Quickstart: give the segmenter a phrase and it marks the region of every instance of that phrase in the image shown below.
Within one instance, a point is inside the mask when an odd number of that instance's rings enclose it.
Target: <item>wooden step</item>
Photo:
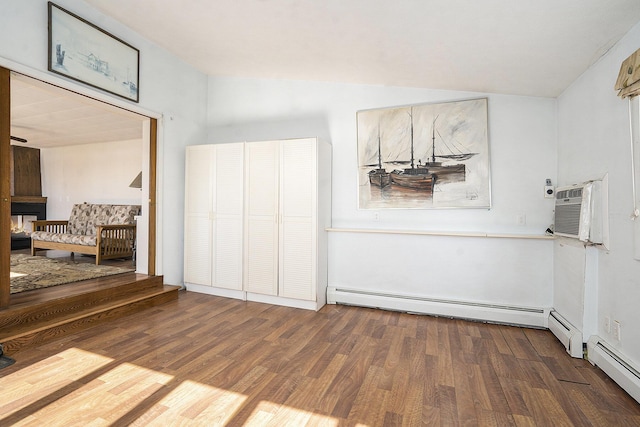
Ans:
[[[178,298],[179,286],[162,285],[162,276],[149,276],[130,273],[119,275],[118,280],[102,281],[99,288],[80,293],[66,295],[44,301],[31,302],[28,298],[0,311],[0,341],[6,354],[23,347],[42,342],[50,338],[57,337],[70,332],[93,325],[97,322],[114,319],[148,307],[154,306]]]
[[[112,280],[96,282],[98,285],[85,290],[81,286],[65,285],[65,292],[61,295],[53,295],[38,299],[40,291],[33,292],[33,296],[29,294],[17,294],[17,298],[5,309],[0,311],[0,331],[8,327],[14,327],[24,324],[31,324],[42,320],[46,321],[54,317],[63,316],[104,304],[135,292],[141,292],[145,290],[162,286],[162,276],[154,276],[140,275],[133,273],[127,273],[122,275],[114,276]],[[2,332],[0,332],[0,338],[2,338]]]

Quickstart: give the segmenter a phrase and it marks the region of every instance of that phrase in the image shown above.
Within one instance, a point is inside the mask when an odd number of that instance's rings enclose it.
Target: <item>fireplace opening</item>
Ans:
[[[31,238],[30,236],[33,231],[33,221],[46,219],[46,203],[35,203],[23,201],[13,201],[16,199],[21,200],[17,197],[13,197],[11,205],[11,250],[31,248]]]
[[[11,232],[12,236],[21,237],[29,237],[33,231],[33,226],[32,222],[38,219],[37,215],[24,215],[11,215]]]

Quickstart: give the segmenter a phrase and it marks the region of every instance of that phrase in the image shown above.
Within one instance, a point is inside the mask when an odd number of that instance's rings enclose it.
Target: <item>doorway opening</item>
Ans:
[[[10,94],[11,102],[8,109],[3,104],[0,113],[10,125],[11,141],[3,139],[3,144],[26,146],[40,150],[42,158],[42,185],[44,204],[25,203],[11,193],[11,210],[3,205],[3,223],[10,223],[12,246],[2,244],[2,252],[30,248],[30,222],[36,219],[67,219],[73,204],[87,202],[121,204],[136,203],[142,206],[142,212],[138,220],[137,273],[155,275],[155,171],[157,136],[157,121],[154,119],[7,69],[0,70],[9,74],[8,87],[2,89]],[[9,278],[10,252],[1,256],[3,284],[0,288],[0,308],[8,305],[9,284],[5,284],[4,277]],[[130,183],[138,174],[142,174],[142,188],[131,188]],[[3,169],[6,173],[8,178],[12,171]],[[0,85],[8,85],[5,78]]]

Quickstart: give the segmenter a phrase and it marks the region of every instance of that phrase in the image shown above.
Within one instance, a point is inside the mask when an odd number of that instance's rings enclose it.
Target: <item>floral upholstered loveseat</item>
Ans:
[[[135,217],[140,211],[140,205],[126,205],[92,204],[85,203],[74,205],[68,220],[43,220],[33,221],[33,231],[31,235],[31,254],[35,256],[38,249],[54,249],[92,255],[96,255],[96,264],[100,264],[103,259],[132,257],[135,244],[136,232]]]

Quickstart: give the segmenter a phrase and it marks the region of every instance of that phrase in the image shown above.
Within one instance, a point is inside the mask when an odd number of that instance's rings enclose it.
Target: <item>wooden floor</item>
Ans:
[[[62,297],[77,294],[86,293],[98,287],[110,286],[114,282],[118,282],[122,280],[122,275],[109,276],[86,280],[81,282],[76,282],[12,294],[10,297],[10,305],[15,306],[21,304],[33,304],[39,302],[43,302]],[[38,256],[46,256],[60,261],[78,263],[86,263],[95,264],[95,257],[87,256],[80,254],[72,255],[68,252],[53,250],[46,251],[38,251]],[[109,260],[104,260],[101,265],[105,265],[126,268],[135,268],[131,259],[111,259]],[[30,255],[30,249],[12,250],[11,254],[25,254]],[[128,278],[133,277],[132,281],[139,280],[144,276],[133,273],[126,273]]]
[[[48,301],[62,297],[86,293],[97,288],[101,288],[122,282],[123,278],[129,281],[141,280],[148,276],[130,272],[91,279],[89,279],[80,282],[76,282],[23,292],[11,295],[10,300],[11,307],[15,307],[16,305],[31,304]]]
[[[133,272],[124,273],[11,294],[9,307],[0,308],[0,339],[5,353],[12,354],[21,348],[36,345],[42,342],[69,334],[107,320],[112,320],[178,298],[178,286],[163,285],[163,276],[150,276]],[[81,263],[94,263],[96,258],[80,256],[69,257],[69,253],[59,253],[52,257],[68,262]],[[109,260],[105,264],[133,267],[132,260]],[[48,251],[47,256],[60,251]]]
[[[354,307],[329,305],[317,313],[308,311],[228,299],[182,291],[179,299],[12,354],[17,363],[0,371],[0,425],[58,426],[81,425],[157,425],[304,426],[484,425],[507,426],[640,426],[640,406],[602,372],[585,361],[570,358],[549,331],[517,328]]]

